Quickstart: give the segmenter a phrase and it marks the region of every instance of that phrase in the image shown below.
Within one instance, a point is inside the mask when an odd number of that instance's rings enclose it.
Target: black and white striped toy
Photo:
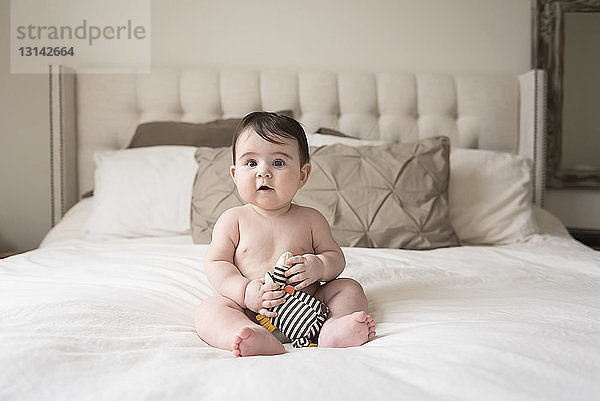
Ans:
[[[267,272],[265,275],[265,283],[269,283],[273,282],[279,284],[280,288],[284,290],[284,297],[286,301],[282,305],[269,309],[278,315],[270,319],[271,323],[277,328],[291,341],[293,346],[297,348],[311,346],[316,346],[319,334],[322,327],[329,314],[329,310],[326,305],[314,297],[302,291],[296,290],[288,284],[284,272],[290,268],[286,266],[287,259],[293,256],[290,252],[284,252],[277,262],[273,273]]]

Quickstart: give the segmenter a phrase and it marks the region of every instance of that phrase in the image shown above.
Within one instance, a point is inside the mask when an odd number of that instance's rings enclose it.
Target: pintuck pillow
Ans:
[[[448,199],[448,166],[449,144],[447,137],[439,137],[408,144],[385,144],[373,146],[351,146],[340,144],[311,147],[312,172],[306,185],[298,193],[294,201],[299,204],[314,207],[323,214],[331,226],[333,235],[340,246],[379,247],[414,249],[428,249],[459,245],[458,240],[449,222]],[[194,186],[192,201],[192,234],[195,243],[209,243],[215,221],[224,210],[243,203],[239,197],[229,174],[231,158],[230,150],[201,148],[195,152],[199,167]]]
[[[529,160],[515,154],[485,150],[453,148],[450,157],[450,174],[449,197],[450,222],[462,244],[478,244],[485,245],[506,244],[527,239],[531,235],[540,231],[535,216],[535,211],[530,201],[531,181],[531,168]],[[317,145],[341,143],[353,146],[378,143],[375,141],[368,141],[335,135],[308,134],[309,144]]]
[[[413,143],[366,146],[349,146],[342,144],[324,146],[313,149],[311,156],[312,172],[306,185],[300,190],[295,199],[296,203],[314,207],[320,211],[330,223],[334,237],[341,246],[417,249],[430,249],[458,245],[458,240],[449,222],[448,195],[448,168],[449,140],[442,136]]]
[[[83,231],[90,235],[131,237],[188,234],[190,230],[190,207],[193,182],[197,168],[194,158],[195,147],[173,146],[156,146],[145,148],[127,149],[115,151],[97,152],[94,157],[96,163],[95,180],[95,189],[92,211]]]
[[[213,148],[201,147],[196,150],[195,157],[198,166],[193,185],[191,207],[191,226],[193,243],[209,244],[211,240],[213,227],[220,215],[227,209],[244,204],[236,189],[229,172],[232,161],[232,147],[220,148]]]
[[[514,154],[494,151],[467,149],[453,149],[450,156],[451,173],[450,184],[450,221],[462,243],[467,244],[505,244],[523,240],[539,231],[530,199],[531,183],[531,165],[529,160]]]

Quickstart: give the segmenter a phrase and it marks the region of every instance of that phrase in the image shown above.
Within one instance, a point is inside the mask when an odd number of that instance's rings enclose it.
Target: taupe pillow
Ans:
[[[319,127],[315,132],[315,133],[324,135],[328,135],[340,137],[353,138],[350,136],[345,134],[340,131],[334,129],[323,127]]]
[[[199,124],[182,122],[164,121],[144,123],[139,125],[129,145],[129,148],[166,145],[222,147],[231,145],[233,136],[240,119],[223,119]]]
[[[458,240],[449,222],[448,191],[449,165],[449,140],[443,136],[412,143],[369,146],[350,146],[339,144],[311,148],[312,171],[307,184],[296,195],[294,203],[314,207],[323,214],[331,226],[333,235],[340,246],[418,249],[428,249],[459,245]],[[192,198],[192,234],[195,243],[210,243],[212,227],[220,214],[229,207],[243,204],[229,176],[230,151],[201,148],[195,153],[199,166]]]
[[[314,207],[322,213],[331,225],[333,236],[341,246],[417,249],[428,249],[459,245],[458,240],[449,222],[448,188],[449,170],[449,141],[445,136],[412,143],[354,147],[341,144],[329,145],[313,149],[311,153],[312,172],[305,187],[298,192],[295,203]]]
[[[139,125],[128,147],[132,148],[149,146],[172,145],[206,147],[221,147],[230,146],[236,129],[241,119],[237,118],[223,119],[202,123],[192,123],[169,121],[163,121],[144,123]],[[276,112],[293,118],[293,111],[289,110],[284,110]]]
[[[191,209],[191,218],[192,236],[194,243],[209,244],[212,237],[212,230],[217,219],[225,210],[245,203],[239,196],[229,172],[232,161],[232,147],[216,148],[201,147],[196,150],[195,157],[198,164],[198,169],[193,186]]]

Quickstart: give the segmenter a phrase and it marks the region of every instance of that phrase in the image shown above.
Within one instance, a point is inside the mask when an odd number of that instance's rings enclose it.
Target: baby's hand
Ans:
[[[284,292],[277,283],[265,284],[263,279],[256,279],[249,282],[246,287],[245,297],[244,302],[247,308],[264,316],[269,317],[273,317],[277,316],[277,313],[267,310],[284,303],[285,299],[283,298]]]
[[[301,256],[293,256],[287,260],[287,265],[292,267],[285,272],[286,277],[290,278],[290,282],[295,283],[294,289],[299,290],[306,288],[313,283],[322,279],[324,271],[324,265],[321,259],[313,254],[305,254]]]

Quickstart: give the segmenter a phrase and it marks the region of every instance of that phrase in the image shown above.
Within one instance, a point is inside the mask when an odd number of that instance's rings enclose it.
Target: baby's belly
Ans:
[[[236,265],[244,277],[248,278],[250,280],[259,279],[264,278],[266,272],[273,272],[275,264],[269,261],[250,261],[243,258],[238,258],[236,261]]]
[[[236,265],[244,277],[248,278],[249,280],[262,279],[264,278],[266,272],[273,272],[278,257],[273,261],[271,261],[272,257],[265,259],[259,258],[252,260],[253,258],[238,257],[236,260]],[[302,290],[305,292],[313,295],[320,283],[314,283]]]
[[[276,263],[283,253],[287,251],[291,252],[294,256],[314,252],[312,248],[308,246],[304,247],[293,248],[286,244],[281,245],[275,244],[270,246],[249,244],[240,244],[236,250],[234,257],[234,263],[245,277],[252,280],[253,279],[263,278],[266,272],[273,272]]]

